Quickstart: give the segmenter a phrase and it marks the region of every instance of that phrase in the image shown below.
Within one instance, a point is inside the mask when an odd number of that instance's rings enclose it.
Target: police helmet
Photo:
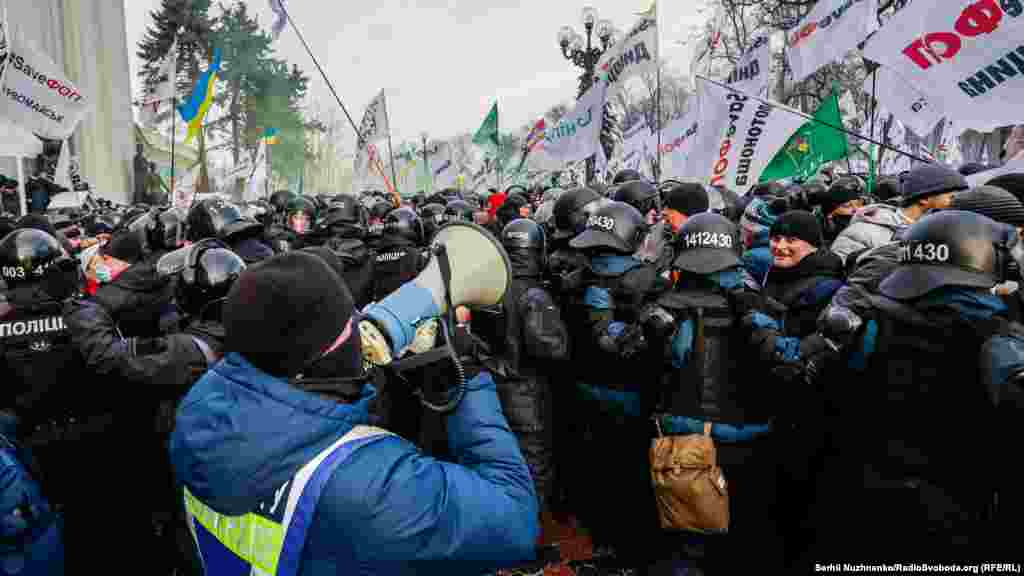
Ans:
[[[553,216],[555,228],[554,238],[561,239],[574,237],[584,230],[587,219],[599,205],[598,201],[603,198],[590,188],[581,187],[570,190],[562,194],[556,201],[553,208]]]
[[[660,210],[660,196],[657,188],[652,184],[643,180],[635,180],[621,184],[615,191],[612,197],[612,201],[623,202],[632,206],[643,214],[647,213],[651,210]]]
[[[176,287],[177,302],[186,313],[200,315],[213,303],[223,300],[234,282],[246,268],[245,261],[218,239],[207,239],[182,249],[184,253],[184,267]]]
[[[424,231],[422,221],[412,208],[402,207],[393,210],[384,218],[384,234],[389,236],[402,238],[418,245],[422,244],[424,240]]]
[[[171,207],[158,213],[154,219],[155,223],[150,233],[149,244],[157,249],[164,250],[174,250],[182,246],[187,237],[187,214],[182,208]]]
[[[883,176],[877,181],[873,193],[880,201],[888,201],[901,196],[901,179],[896,176]]]
[[[77,264],[63,249],[59,241],[52,234],[33,228],[19,228],[7,234],[0,242],[0,274],[9,289],[32,285],[39,285],[45,293],[56,300],[62,300],[71,296],[78,287],[79,279],[79,269]]]
[[[1003,274],[1003,256],[999,252],[1011,250],[1010,239],[1006,233],[1008,227],[979,214],[956,210],[943,210],[925,216],[906,229],[900,244],[900,265],[880,283],[879,290],[885,296],[899,300],[914,299],[943,286],[959,286],[989,289],[1000,281]]]
[[[525,249],[536,250],[543,254],[546,250],[546,239],[542,226],[530,219],[522,218],[509,222],[503,229],[500,236],[501,243],[507,249]]]
[[[352,196],[337,197],[332,201],[327,211],[324,224],[330,229],[346,237],[358,237],[365,233],[368,223],[368,211]]]
[[[447,203],[445,210],[446,221],[458,221],[473,222],[475,210],[472,205],[464,200],[452,200]]]
[[[632,169],[624,169],[617,173],[613,179],[613,184],[620,184],[631,181],[644,179],[639,171]]]
[[[370,213],[370,217],[374,219],[382,219],[394,208],[391,202],[381,199],[377,199],[372,205],[369,211]]]
[[[308,220],[308,224],[306,228],[302,230],[292,230],[296,233],[303,234],[310,231],[316,223],[317,216],[319,211],[315,202],[310,198],[303,196],[294,196],[288,203],[286,210],[286,227],[292,229],[291,218],[300,214],[305,215]]]
[[[294,195],[290,190],[278,190],[271,194],[269,201],[270,205],[274,208],[276,214],[283,214],[289,202]]]
[[[446,208],[444,205],[436,203],[424,204],[420,209],[420,216],[423,223],[425,238],[428,242],[432,239],[434,235],[446,222],[446,218],[445,214]]]
[[[742,249],[737,226],[723,216],[715,213],[701,213],[689,218],[679,231],[677,243],[677,255],[673,263],[674,268],[703,275],[714,273],[741,265],[740,254]]]
[[[585,230],[570,241],[570,247],[578,249],[608,248],[623,254],[632,254],[637,251],[647,231],[647,225],[644,216],[634,207],[623,202],[612,201],[602,206],[591,216],[586,221]]]

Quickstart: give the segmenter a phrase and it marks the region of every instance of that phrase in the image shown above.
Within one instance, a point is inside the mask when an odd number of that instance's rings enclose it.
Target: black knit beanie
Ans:
[[[985,185],[954,194],[950,209],[974,212],[990,218],[996,221],[1015,226],[1024,226],[1024,206],[1014,195],[1000,187]]]
[[[663,206],[665,208],[674,210],[688,217],[708,211],[710,204],[708,192],[701,184],[693,183],[683,183],[675,186],[668,190],[664,197]]]
[[[770,231],[770,237],[781,236],[794,237],[820,248],[823,243],[821,227],[816,217],[807,211],[793,210],[785,213],[778,217],[772,225]]]
[[[292,251],[278,255],[246,269],[231,288],[224,306],[225,352],[237,352],[259,369],[273,376],[287,378],[297,375],[325,354],[348,327],[354,332],[358,328],[350,325],[354,312],[353,299],[343,281],[327,262],[315,255],[305,251]]]

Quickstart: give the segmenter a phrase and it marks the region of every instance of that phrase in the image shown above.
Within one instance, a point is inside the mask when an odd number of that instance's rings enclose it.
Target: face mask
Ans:
[[[100,283],[109,283],[112,279],[112,271],[110,267],[104,263],[100,263],[95,268],[95,274],[96,280]]]

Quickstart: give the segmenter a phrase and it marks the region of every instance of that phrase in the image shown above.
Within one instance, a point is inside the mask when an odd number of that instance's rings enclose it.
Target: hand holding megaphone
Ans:
[[[438,231],[432,243],[430,261],[419,275],[379,302],[369,305],[365,311],[366,319],[360,323],[365,361],[379,366],[389,364],[416,341],[417,328],[423,321],[445,315],[453,308],[465,306],[492,306],[501,302],[510,284],[511,270],[508,256],[498,240],[482,227],[468,222],[457,221],[447,224]]]

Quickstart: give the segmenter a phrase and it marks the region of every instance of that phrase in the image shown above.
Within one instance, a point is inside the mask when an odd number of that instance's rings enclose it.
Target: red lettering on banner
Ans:
[[[934,64],[953,59],[961,50],[963,41],[961,37],[972,38],[985,34],[990,34],[998,29],[1004,15],[1015,17],[1020,15],[1023,11],[1019,0],[978,0],[962,10],[953,25],[954,32],[932,32],[914,40],[901,52],[921,69],[927,70]]]
[[[989,34],[997,29],[1003,13],[994,0],[981,0],[964,9],[956,21],[954,27],[957,33],[967,37],[973,37],[982,34]]]

